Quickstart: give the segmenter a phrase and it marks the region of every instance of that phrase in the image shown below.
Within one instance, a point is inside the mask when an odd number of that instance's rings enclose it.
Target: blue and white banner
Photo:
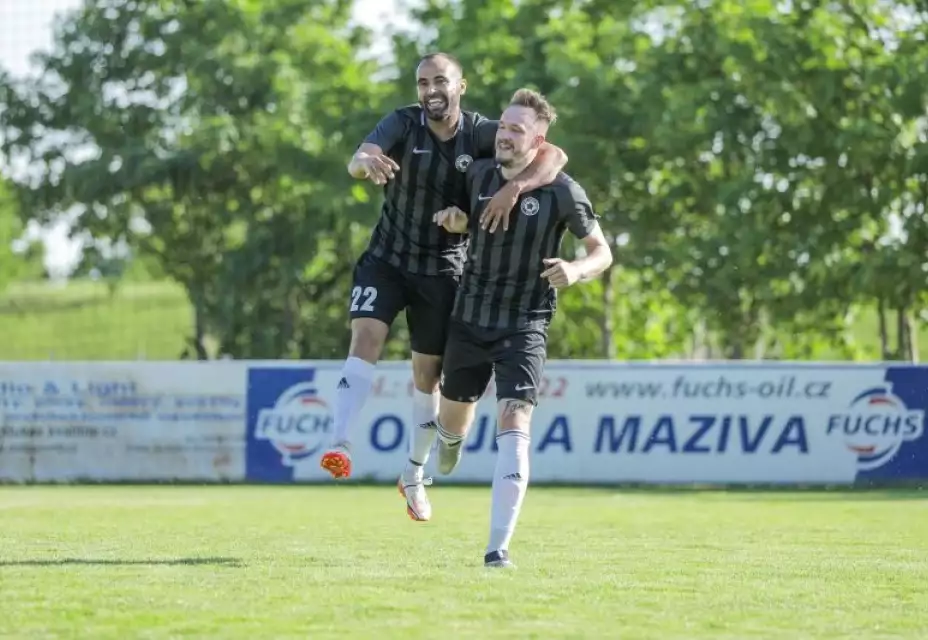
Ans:
[[[851,483],[928,480],[928,443],[925,412],[928,407],[928,367],[908,366],[774,363],[617,363],[555,361],[548,364],[532,426],[532,481],[571,483]],[[0,481],[229,481],[280,482],[331,481],[317,464],[332,435],[335,396],[341,362],[220,361],[216,362],[0,363]],[[411,424],[411,369],[404,363],[380,363],[369,399],[351,428],[354,478],[393,482],[405,464]],[[496,390],[491,386],[479,406],[477,418],[466,441],[463,462],[448,481],[489,483],[495,463]]]
[[[539,482],[588,483],[638,482],[651,483],[840,483],[928,478],[928,441],[925,437],[925,413],[928,406],[928,367],[778,363],[640,364],[550,362],[532,424],[532,480]],[[332,410],[339,373],[339,363],[316,363],[286,367],[253,367],[249,372],[246,476],[251,480],[276,482],[325,480],[317,460],[331,437]],[[352,429],[354,478],[390,481],[400,473],[407,456],[411,409],[410,369],[407,363],[381,363],[371,396]],[[449,481],[489,482],[494,467],[496,402],[492,385],[479,406],[477,418],[466,442],[464,459]]]

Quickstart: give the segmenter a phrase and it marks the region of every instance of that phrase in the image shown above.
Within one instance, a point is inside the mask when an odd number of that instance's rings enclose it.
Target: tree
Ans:
[[[846,356],[860,355],[847,332],[854,310],[894,290],[891,305],[906,308],[922,289],[925,252],[911,239],[904,255],[890,249],[901,241],[886,240],[892,209],[902,206],[904,182],[897,179],[906,162],[917,163],[918,154],[897,142],[924,110],[924,96],[915,80],[924,53],[915,51],[919,36],[904,33],[897,18],[898,6],[877,2],[792,6],[765,2],[639,3],[632,5],[594,1],[579,3],[539,0],[472,3],[432,0],[417,14],[434,38],[400,39],[398,50],[406,56],[440,46],[458,54],[472,73],[468,101],[487,108],[500,105],[517,86],[531,85],[547,93],[562,114],[551,135],[572,157],[568,171],[580,179],[603,212],[603,226],[612,237],[628,241],[617,252],[622,275],[604,277],[600,303],[577,290],[564,296],[574,322],[601,314],[602,355],[633,356],[637,344],[654,357],[680,352],[688,337],[699,334],[707,353],[732,358],[761,356],[814,357],[837,351]],[[879,27],[903,42],[895,51],[875,36]],[[586,340],[580,353],[592,354],[595,341]],[[635,338],[623,344],[617,326]],[[616,319],[636,317],[630,327]],[[908,215],[909,227],[922,218]]]
[[[528,85],[548,95],[559,112],[558,121],[548,134],[551,141],[565,148],[571,158],[566,171],[580,181],[603,218],[604,231],[615,241],[619,267],[608,272],[599,284],[566,290],[559,299],[559,316],[570,319],[555,322],[551,329],[551,353],[553,357],[661,357],[684,351],[689,330],[687,314],[662,290],[649,286],[650,274],[634,269],[626,242],[631,217],[636,216],[640,207],[629,199],[631,186],[645,166],[647,154],[637,143],[639,119],[631,116],[639,105],[633,100],[615,100],[617,95],[627,99],[629,83],[620,68],[612,67],[599,51],[621,45],[621,49],[633,35],[624,20],[629,10],[596,2],[579,5],[554,0],[496,1],[481,4],[443,0],[430,0],[414,13],[428,38],[396,37],[397,58],[402,68],[413,68],[416,58],[427,50],[443,49],[452,52],[462,61],[469,82],[465,106],[496,118],[515,90]],[[604,19],[603,30],[608,36],[590,46],[596,17]],[[575,252],[580,245],[568,241],[568,252]]]
[[[928,189],[924,70],[928,64],[926,13],[918,3],[875,0],[799,4],[725,0],[627,3],[555,0],[426,0],[412,13],[417,28],[394,39],[394,76],[362,55],[369,33],[348,26],[350,1],[249,0],[186,2],[91,0],[57,25],[55,52],[43,58],[41,74],[21,84],[0,78],[2,150],[30,160],[33,173],[14,184],[17,206],[45,222],[74,206],[85,208],[76,232],[90,234],[96,247],[126,244],[133,262],[183,283],[196,310],[195,348],[206,357],[204,335],[213,334],[222,351],[238,357],[340,357],[347,346],[346,310],[351,267],[364,242],[379,199],[371,187],[350,180],[343,167],[358,142],[384,112],[414,96],[411,71],[421,53],[439,48],[459,56],[470,79],[465,106],[495,117],[517,87],[532,86],[549,96],[560,115],[549,136],[571,156],[567,171],[586,188],[616,249],[616,266],[598,281],[563,293],[550,344],[552,357],[915,358],[919,323],[925,320],[928,225],[924,205]],[[882,354],[855,341],[848,328],[863,313],[877,316]],[[402,318],[387,349],[387,357],[408,357]]]
[[[369,193],[349,183],[343,167],[360,129],[343,118],[360,104],[377,104],[380,96],[368,79],[376,68],[355,54],[365,43],[366,33],[348,27],[350,3],[336,0],[309,5],[291,0],[269,2],[205,0],[197,3],[89,1],[57,25],[54,52],[41,59],[41,75],[23,84],[5,86],[4,151],[22,155],[41,171],[37,182],[19,185],[22,201],[48,219],[75,204],[84,207],[77,230],[113,242],[125,241],[141,256],[156,256],[164,272],[185,286],[196,313],[194,344],[200,358],[207,357],[204,334],[215,333],[222,352],[238,357],[318,356],[345,347],[344,315],[332,313],[329,305],[347,301],[348,260],[332,246],[355,240],[356,221],[367,218]]]
[[[42,270],[42,254],[34,243],[28,243],[24,237],[24,226],[21,214],[7,182],[0,177],[0,295],[12,284],[21,279],[40,277]]]

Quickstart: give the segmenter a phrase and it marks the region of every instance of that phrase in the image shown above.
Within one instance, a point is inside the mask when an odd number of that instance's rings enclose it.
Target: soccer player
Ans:
[[[349,352],[337,387],[333,412],[334,434],[331,448],[323,454],[320,464],[336,478],[349,478],[351,471],[349,430],[370,393],[374,372],[394,318],[405,309],[410,333],[414,388],[412,433],[410,437],[409,462],[398,484],[407,501],[407,512],[413,520],[430,520],[431,507],[423,487],[423,469],[435,439],[441,359],[446,340],[448,321],[464,259],[467,239],[465,235],[448,233],[433,224],[434,212],[452,205],[467,207],[465,175],[475,158],[493,157],[498,123],[473,112],[462,111],[460,101],[467,87],[459,62],[448,54],[440,53],[424,56],[417,67],[418,104],[397,109],[383,118],[361,144],[347,167],[353,177],[384,185],[385,199],[380,217],[367,248],[355,266],[350,301],[351,337]],[[497,194],[482,222],[488,231],[507,228],[509,214],[520,194],[553,181],[566,163],[566,153],[547,144],[511,183],[510,188]]]
[[[460,460],[463,441],[475,417],[475,409],[495,370],[498,411],[497,459],[493,478],[489,541],[484,556],[485,566],[510,567],[509,548],[529,480],[530,424],[546,359],[547,330],[556,310],[556,290],[597,277],[612,263],[612,254],[583,187],[562,172],[553,183],[522,193],[507,231],[492,235],[480,226],[478,216],[487,201],[534,160],[556,115],[544,96],[525,88],[516,92],[501,117],[496,140],[495,160],[477,160],[468,171],[467,184],[470,197],[470,216],[455,206],[436,213],[433,219],[451,233],[469,231],[470,237],[467,260],[454,306],[443,364],[438,429],[438,470],[445,475],[452,472]],[[571,262],[557,257],[566,230],[582,241],[586,255]]]

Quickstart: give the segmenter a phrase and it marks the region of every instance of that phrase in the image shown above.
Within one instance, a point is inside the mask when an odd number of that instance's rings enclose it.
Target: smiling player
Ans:
[[[511,567],[508,550],[528,484],[531,420],[546,359],[547,329],[555,313],[557,290],[599,276],[612,262],[612,254],[584,189],[564,173],[551,183],[523,193],[507,231],[494,235],[481,228],[478,215],[484,205],[535,159],[556,116],[553,107],[538,93],[525,89],[516,92],[501,117],[496,140],[495,159],[476,161],[469,170],[467,182],[471,205],[463,210],[453,206],[434,215],[435,221],[449,232],[469,232],[471,237],[464,272],[453,310],[448,342],[444,356],[438,428],[440,473],[450,474],[460,461],[463,441],[474,419],[476,406],[495,372],[498,407],[497,461],[493,477],[489,542],[485,550],[484,565],[492,567]],[[584,244],[585,256],[570,262],[558,257],[561,241],[568,230]]]

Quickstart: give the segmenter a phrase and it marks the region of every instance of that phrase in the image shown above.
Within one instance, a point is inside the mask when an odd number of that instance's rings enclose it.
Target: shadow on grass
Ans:
[[[584,488],[588,491],[604,492],[619,495],[650,497],[684,497],[754,501],[786,501],[801,502],[834,501],[863,502],[870,501],[928,501],[928,489],[917,487],[858,487],[814,485],[802,486],[765,486],[719,485],[659,486],[597,486]],[[576,491],[580,488],[558,486],[549,486],[548,490],[559,491]]]
[[[132,560],[126,559],[100,559],[78,558],[43,559],[31,559],[7,561],[0,560],[0,567],[25,567],[29,566],[42,567],[73,565],[100,566],[196,566],[205,565],[214,566],[239,567],[245,566],[240,559],[224,557],[204,557],[202,558],[149,559]]]

